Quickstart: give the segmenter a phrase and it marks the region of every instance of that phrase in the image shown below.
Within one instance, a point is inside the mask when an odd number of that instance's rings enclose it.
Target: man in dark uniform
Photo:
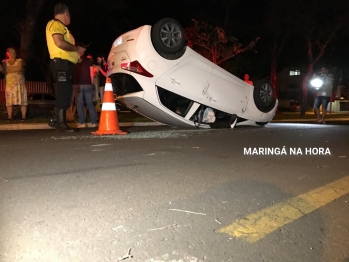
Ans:
[[[55,83],[56,95],[56,102],[54,110],[55,114],[54,118],[50,120],[49,125],[59,130],[76,131],[75,129],[69,127],[69,126],[66,122],[66,111],[69,107],[72,93],[72,79],[74,64],[76,64],[79,58],[79,54],[83,54],[85,50],[82,46],[75,46],[75,41],[73,36],[70,32],[67,27],[70,23],[70,13],[68,8],[66,5],[59,3],[54,7],[54,19],[48,22],[46,29],[46,39],[50,57],[50,68]]]

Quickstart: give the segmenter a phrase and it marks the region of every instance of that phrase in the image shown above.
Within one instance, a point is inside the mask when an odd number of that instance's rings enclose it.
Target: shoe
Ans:
[[[56,128],[57,130],[67,132],[77,132],[78,130],[77,128],[73,128],[68,125],[67,123],[63,122],[64,123],[59,123],[57,128],[56,126]]]
[[[98,127],[98,124],[91,124],[91,127],[94,128]]]
[[[57,111],[59,113],[57,117],[58,121],[57,122],[56,129],[60,131],[71,132],[77,132],[78,130],[78,129],[70,127],[67,123],[66,120],[66,114],[64,109],[59,108]]]
[[[326,124],[326,123],[323,119],[321,122],[322,124]]]
[[[57,126],[57,120],[53,118],[49,120],[48,125],[53,128],[56,128]]]
[[[21,118],[20,121],[22,122],[26,121],[26,118]]]
[[[54,110],[54,114],[52,118],[48,121],[48,125],[52,128],[58,128],[59,124],[59,121],[58,121],[60,117],[59,112],[59,108],[55,107]]]
[[[77,126],[77,128],[86,128],[87,127],[85,123],[81,124],[80,122]]]
[[[12,121],[12,118],[7,118],[7,121]]]

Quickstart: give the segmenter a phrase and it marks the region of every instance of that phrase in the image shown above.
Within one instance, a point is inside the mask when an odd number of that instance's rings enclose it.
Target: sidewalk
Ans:
[[[300,112],[278,112],[274,117],[272,121],[272,123],[310,123],[312,124],[316,122],[316,118],[313,112],[309,111],[307,111],[303,117],[300,117]],[[335,112],[327,113],[325,120],[327,124],[342,122],[346,122],[349,123],[349,112],[347,111],[344,111],[340,112]]]
[[[302,119],[299,115],[299,112],[278,112],[275,116],[271,123],[304,123],[315,124],[315,120],[314,113],[310,112],[306,112],[306,114]],[[15,121],[11,123],[4,122],[0,123],[0,130],[20,130],[43,129],[53,129],[48,126],[47,122],[39,123],[35,123],[35,120],[31,119],[32,123]],[[339,124],[337,123],[345,124],[349,124],[349,112],[342,112],[340,113],[328,113],[325,120],[327,124]],[[119,127],[145,126],[160,126],[164,124],[158,122],[150,121],[143,117],[139,117],[136,121],[130,122],[121,122],[119,117]],[[72,127],[75,125],[73,123]]]

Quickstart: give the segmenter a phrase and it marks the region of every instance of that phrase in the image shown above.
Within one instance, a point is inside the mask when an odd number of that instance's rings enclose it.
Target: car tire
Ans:
[[[180,23],[174,19],[170,18],[165,18],[160,20],[152,26],[151,31],[151,40],[155,50],[159,53],[158,54],[167,59],[172,60],[180,58],[184,53],[186,49],[186,42],[184,30]]]
[[[276,101],[275,97],[274,96],[274,90],[272,85],[268,82],[264,82],[260,84],[255,86],[254,87],[254,101],[258,109],[263,112],[266,113],[270,111],[274,108]]]

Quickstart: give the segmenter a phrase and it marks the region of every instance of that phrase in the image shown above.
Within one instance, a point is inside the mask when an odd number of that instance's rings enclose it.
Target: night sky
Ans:
[[[92,43],[86,52],[94,55],[99,52],[108,53],[112,43],[120,34],[146,24],[152,25],[157,21],[165,17],[171,17],[177,20],[185,27],[190,26],[192,18],[215,23],[223,27],[227,0],[208,0],[202,1],[194,0],[161,1],[149,0],[145,1],[135,0],[71,0],[62,2],[69,6],[72,18],[69,28],[77,41],[81,41],[87,44]],[[268,74],[270,67],[270,52],[268,39],[264,38],[267,30],[265,25],[270,5],[270,0],[234,0],[230,10],[230,20],[231,34],[246,44],[256,36],[260,36],[261,40],[257,43],[256,52],[249,52],[241,54],[232,59],[231,63],[239,64],[246,71],[253,71],[256,75]],[[18,24],[25,15],[26,9],[24,4],[25,0],[0,0],[1,4],[0,15],[0,32],[1,36],[0,47],[0,59],[5,58],[5,51],[8,46],[19,46]],[[53,18],[53,6],[60,1],[46,0],[43,8],[38,18],[32,48],[35,60],[43,60],[48,62],[48,54],[45,37],[45,28],[48,21]],[[281,66],[288,65],[298,65],[306,62],[305,46],[303,40],[293,36],[286,46],[287,50],[283,54],[280,61]],[[336,44],[330,45],[324,57],[327,63],[331,59],[331,63],[348,64],[348,37],[336,40]],[[39,80],[43,78],[43,72],[36,70],[37,66],[35,61],[27,62],[28,68],[26,78],[32,80]]]

